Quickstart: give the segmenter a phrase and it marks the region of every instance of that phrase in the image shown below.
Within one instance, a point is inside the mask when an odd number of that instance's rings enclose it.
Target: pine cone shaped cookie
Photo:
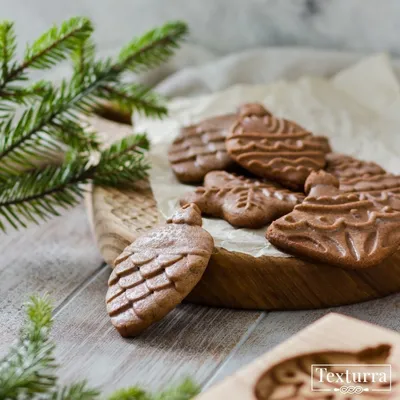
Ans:
[[[252,108],[247,105],[232,128],[226,139],[226,147],[231,158],[243,167],[258,176],[279,182],[282,185],[295,190],[302,190],[304,183],[310,172],[324,168],[325,164],[325,154],[331,151],[327,138],[314,136],[299,125],[289,120],[276,118],[264,109],[263,113],[259,106]]]
[[[193,203],[197,204],[203,213],[212,216],[222,218],[234,226],[249,228],[259,228],[266,225],[275,219],[292,211],[295,205],[301,203],[305,196],[301,193],[292,192],[282,187],[277,184],[260,180],[247,178],[222,171],[214,171],[207,174],[204,181],[204,187],[198,187],[195,191],[185,194],[180,200],[181,205],[186,204]]]
[[[306,190],[309,194],[302,204],[295,207],[291,213],[273,222],[267,231],[267,239],[277,247],[289,253],[338,266],[355,269],[375,266],[397,250],[400,245],[400,213],[389,206],[381,206],[359,193],[343,193],[338,190],[339,183],[333,175],[321,171],[311,174],[306,183]]]
[[[182,129],[178,137],[174,140],[169,149],[168,156],[171,166],[177,178],[183,183],[201,183],[207,172],[214,170],[224,170],[231,166],[233,163],[226,150],[225,142],[226,134],[236,118],[235,113],[207,119],[197,124],[186,127]]]
[[[166,225],[154,229],[141,236],[125,249],[115,262],[115,267],[109,279],[109,287],[106,297],[107,310],[111,318],[112,323],[123,337],[136,336],[153,323],[161,319],[181,302],[190,292],[199,281],[208,264],[214,245],[212,236],[202,228],[201,212],[195,204],[188,204],[176,212],[168,221]]]

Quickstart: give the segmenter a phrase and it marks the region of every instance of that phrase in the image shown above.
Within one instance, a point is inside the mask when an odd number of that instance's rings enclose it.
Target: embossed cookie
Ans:
[[[340,190],[347,192],[368,192],[391,191],[395,191],[400,189],[400,176],[387,173],[384,174],[368,176],[358,176],[344,180],[340,180]]]
[[[307,180],[305,188],[308,195],[302,204],[296,206],[292,212],[273,222],[267,231],[267,239],[278,248],[290,253],[333,265],[354,269],[370,267],[378,264],[397,250],[400,245],[400,213],[389,206],[381,206],[359,193],[343,193],[338,190],[339,182],[334,176],[323,171],[311,173]]]
[[[195,204],[188,204],[174,214],[168,221],[166,225],[154,229],[141,236],[125,249],[115,262],[115,267],[109,279],[109,287],[106,297],[107,310],[111,318],[112,323],[122,336],[127,337],[137,335],[152,324],[162,318],[179,304],[189,293],[198,282],[206,269],[214,246],[213,239],[210,234],[201,228],[202,223],[201,212]]]
[[[327,163],[325,170],[338,178],[340,181],[362,176],[371,176],[376,175],[385,174],[386,172],[382,167],[375,163],[361,160],[354,158],[354,157],[338,153],[331,153],[326,155],[326,159]]]
[[[327,139],[323,137],[315,137],[312,133],[307,131],[297,124],[288,120],[274,117],[271,113],[266,110],[262,113],[259,106],[253,111],[251,107],[247,107],[246,112],[242,112],[226,138],[226,145],[228,152],[232,159],[255,175],[276,181],[287,187],[297,190],[302,190],[304,183],[310,172],[324,168],[325,164],[325,154],[331,150]]]
[[[182,129],[178,137],[174,140],[169,149],[168,154],[169,161],[176,176],[182,183],[201,183],[207,172],[214,170],[224,170],[228,168],[234,163],[227,153],[225,145],[225,138],[228,130],[234,122],[236,118],[236,114],[230,114],[207,119],[195,125],[189,126]]]
[[[303,193],[295,193],[283,188],[277,184],[254,179],[247,178],[222,171],[214,171],[207,174],[204,181],[204,187],[198,187],[195,191],[185,194],[180,200],[181,204],[196,203],[204,214],[224,219],[234,226],[250,228],[258,228],[266,225],[275,219],[290,212],[296,204],[301,203],[304,198]]]

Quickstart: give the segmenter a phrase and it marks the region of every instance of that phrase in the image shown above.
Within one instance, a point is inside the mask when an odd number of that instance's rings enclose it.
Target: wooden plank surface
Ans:
[[[387,381],[391,386],[391,391],[383,393],[384,397],[378,396],[378,392],[373,393],[373,398],[398,399],[400,395],[400,383],[398,379],[400,371],[400,335],[392,331],[339,314],[329,314],[311,325],[272,350],[267,352],[245,367],[198,397],[198,400],[217,400],[221,399],[240,400],[255,400],[254,393],[261,391],[260,379],[263,375],[263,398],[274,399],[283,398],[288,399],[317,398],[315,393],[310,388],[311,379],[310,372],[312,364],[320,364],[322,356],[323,363],[366,364],[391,364],[391,382]],[[325,392],[323,398],[330,399],[341,399],[360,398],[357,396],[342,396],[333,390],[334,386],[325,381],[321,386],[330,392]],[[378,381],[371,380],[362,385],[369,390],[388,390],[386,385],[382,386]],[[382,368],[374,371],[381,372]],[[381,351],[374,352],[374,348]],[[361,371],[355,367],[356,372]]]
[[[57,344],[57,358],[62,366],[60,373],[65,382],[85,376],[92,385],[98,385],[107,392],[119,387],[138,383],[155,389],[181,379],[186,376],[193,376],[199,384],[208,381],[209,377],[251,327],[258,321],[259,312],[251,312],[212,308],[185,304],[181,305],[160,322],[154,325],[137,338],[123,340],[111,324],[105,309],[105,291],[110,270],[106,269],[102,271],[77,294],[57,315],[53,336]]]
[[[103,262],[94,240],[91,234],[84,207],[82,205],[64,212],[63,215],[39,226],[31,226],[27,229],[7,234],[0,234],[0,355],[6,350],[19,330],[24,314],[22,305],[33,293],[48,293],[52,299],[55,307],[59,307],[86,280],[101,266]]]
[[[299,332],[306,327],[330,312],[335,312],[340,313],[369,322],[400,332],[400,294],[396,294],[382,299],[363,303],[320,310],[276,312],[265,313],[240,347],[236,349],[209,380],[206,386],[209,387],[217,383],[245,365]]]

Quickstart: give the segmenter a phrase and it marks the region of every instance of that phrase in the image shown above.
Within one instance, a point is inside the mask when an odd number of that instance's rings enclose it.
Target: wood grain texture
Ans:
[[[73,209],[66,211],[62,217],[55,218],[50,221],[39,226],[31,226],[23,231],[0,234],[0,337],[0,356],[14,340],[24,316],[23,304],[33,293],[48,293],[52,300],[55,307],[59,307],[73,292],[101,266],[102,260],[94,239],[91,234],[84,207],[81,205]]]
[[[338,314],[329,314],[291,338],[271,351],[266,353],[241,370],[196,398],[200,400],[214,400],[226,398],[232,400],[255,400],[254,390],[256,383],[262,375],[274,366],[288,359],[309,353],[333,351],[357,352],[366,348],[386,344],[391,345],[391,352],[387,362],[391,364],[394,376],[398,377],[400,366],[400,335],[394,332]],[[400,387],[396,385],[397,395],[392,393],[391,399],[398,399]]]
[[[153,389],[178,381],[189,374],[198,382],[207,381],[209,377],[239,341],[246,332],[257,320],[260,313],[200,307],[192,305],[181,305],[161,321],[151,327],[140,336],[133,339],[122,339],[110,322],[105,307],[105,290],[110,269],[102,271],[71,300],[57,316],[52,338],[57,342],[57,361],[62,365],[60,373],[64,382],[69,382],[75,379],[88,378],[90,384],[98,386],[108,392],[120,387],[136,384],[147,385]]]
[[[207,269],[200,282],[186,299],[194,303],[215,306],[234,308],[267,310],[290,309],[308,309],[343,305],[377,298],[400,291],[400,255],[399,251],[387,259],[379,266],[362,270],[351,271],[294,258],[269,257],[265,256],[256,258],[243,253],[231,252],[221,248],[215,248]],[[156,203],[149,187],[142,183],[140,188],[113,189],[94,187],[88,199],[93,217],[94,228],[100,250],[107,263],[112,264],[114,260],[130,242],[142,232],[154,226],[158,221],[158,213]]]
[[[350,305],[320,310],[306,310],[262,313],[259,319],[259,323],[255,325],[242,342],[241,346],[235,349],[206,384],[206,389],[225,378],[263,354],[281,343],[324,316],[332,312],[339,313],[373,323],[400,333],[400,294],[395,294],[384,298],[372,301]]]

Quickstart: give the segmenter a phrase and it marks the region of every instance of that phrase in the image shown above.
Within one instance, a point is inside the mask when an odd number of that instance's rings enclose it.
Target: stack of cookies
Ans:
[[[169,159],[175,175],[181,182],[195,184],[204,183],[180,198],[181,205],[195,203],[205,215],[224,219],[233,226],[253,229],[270,226],[266,230],[266,238],[284,252],[319,262],[352,269],[375,266],[395,251],[400,245],[400,177],[388,173],[379,165],[332,152],[329,141],[326,137],[315,135],[295,122],[275,116],[262,105],[255,103],[242,105],[236,113],[209,119],[182,130],[169,149]]]
[[[162,318],[184,299],[198,283],[207,267],[214,248],[213,237],[202,228],[201,214],[224,219],[233,226],[253,229],[265,227],[267,239],[284,252],[315,261],[350,269],[374,267],[400,247],[400,177],[388,173],[379,165],[332,152],[327,138],[315,135],[295,122],[276,117],[260,104],[245,104],[234,114],[220,116],[183,128],[170,147],[168,154],[171,166],[178,180],[184,183],[201,184],[180,199],[181,207],[165,224],[145,233],[127,247],[114,263],[115,267],[110,277],[106,300],[108,312],[114,325],[122,336],[134,336]]]

